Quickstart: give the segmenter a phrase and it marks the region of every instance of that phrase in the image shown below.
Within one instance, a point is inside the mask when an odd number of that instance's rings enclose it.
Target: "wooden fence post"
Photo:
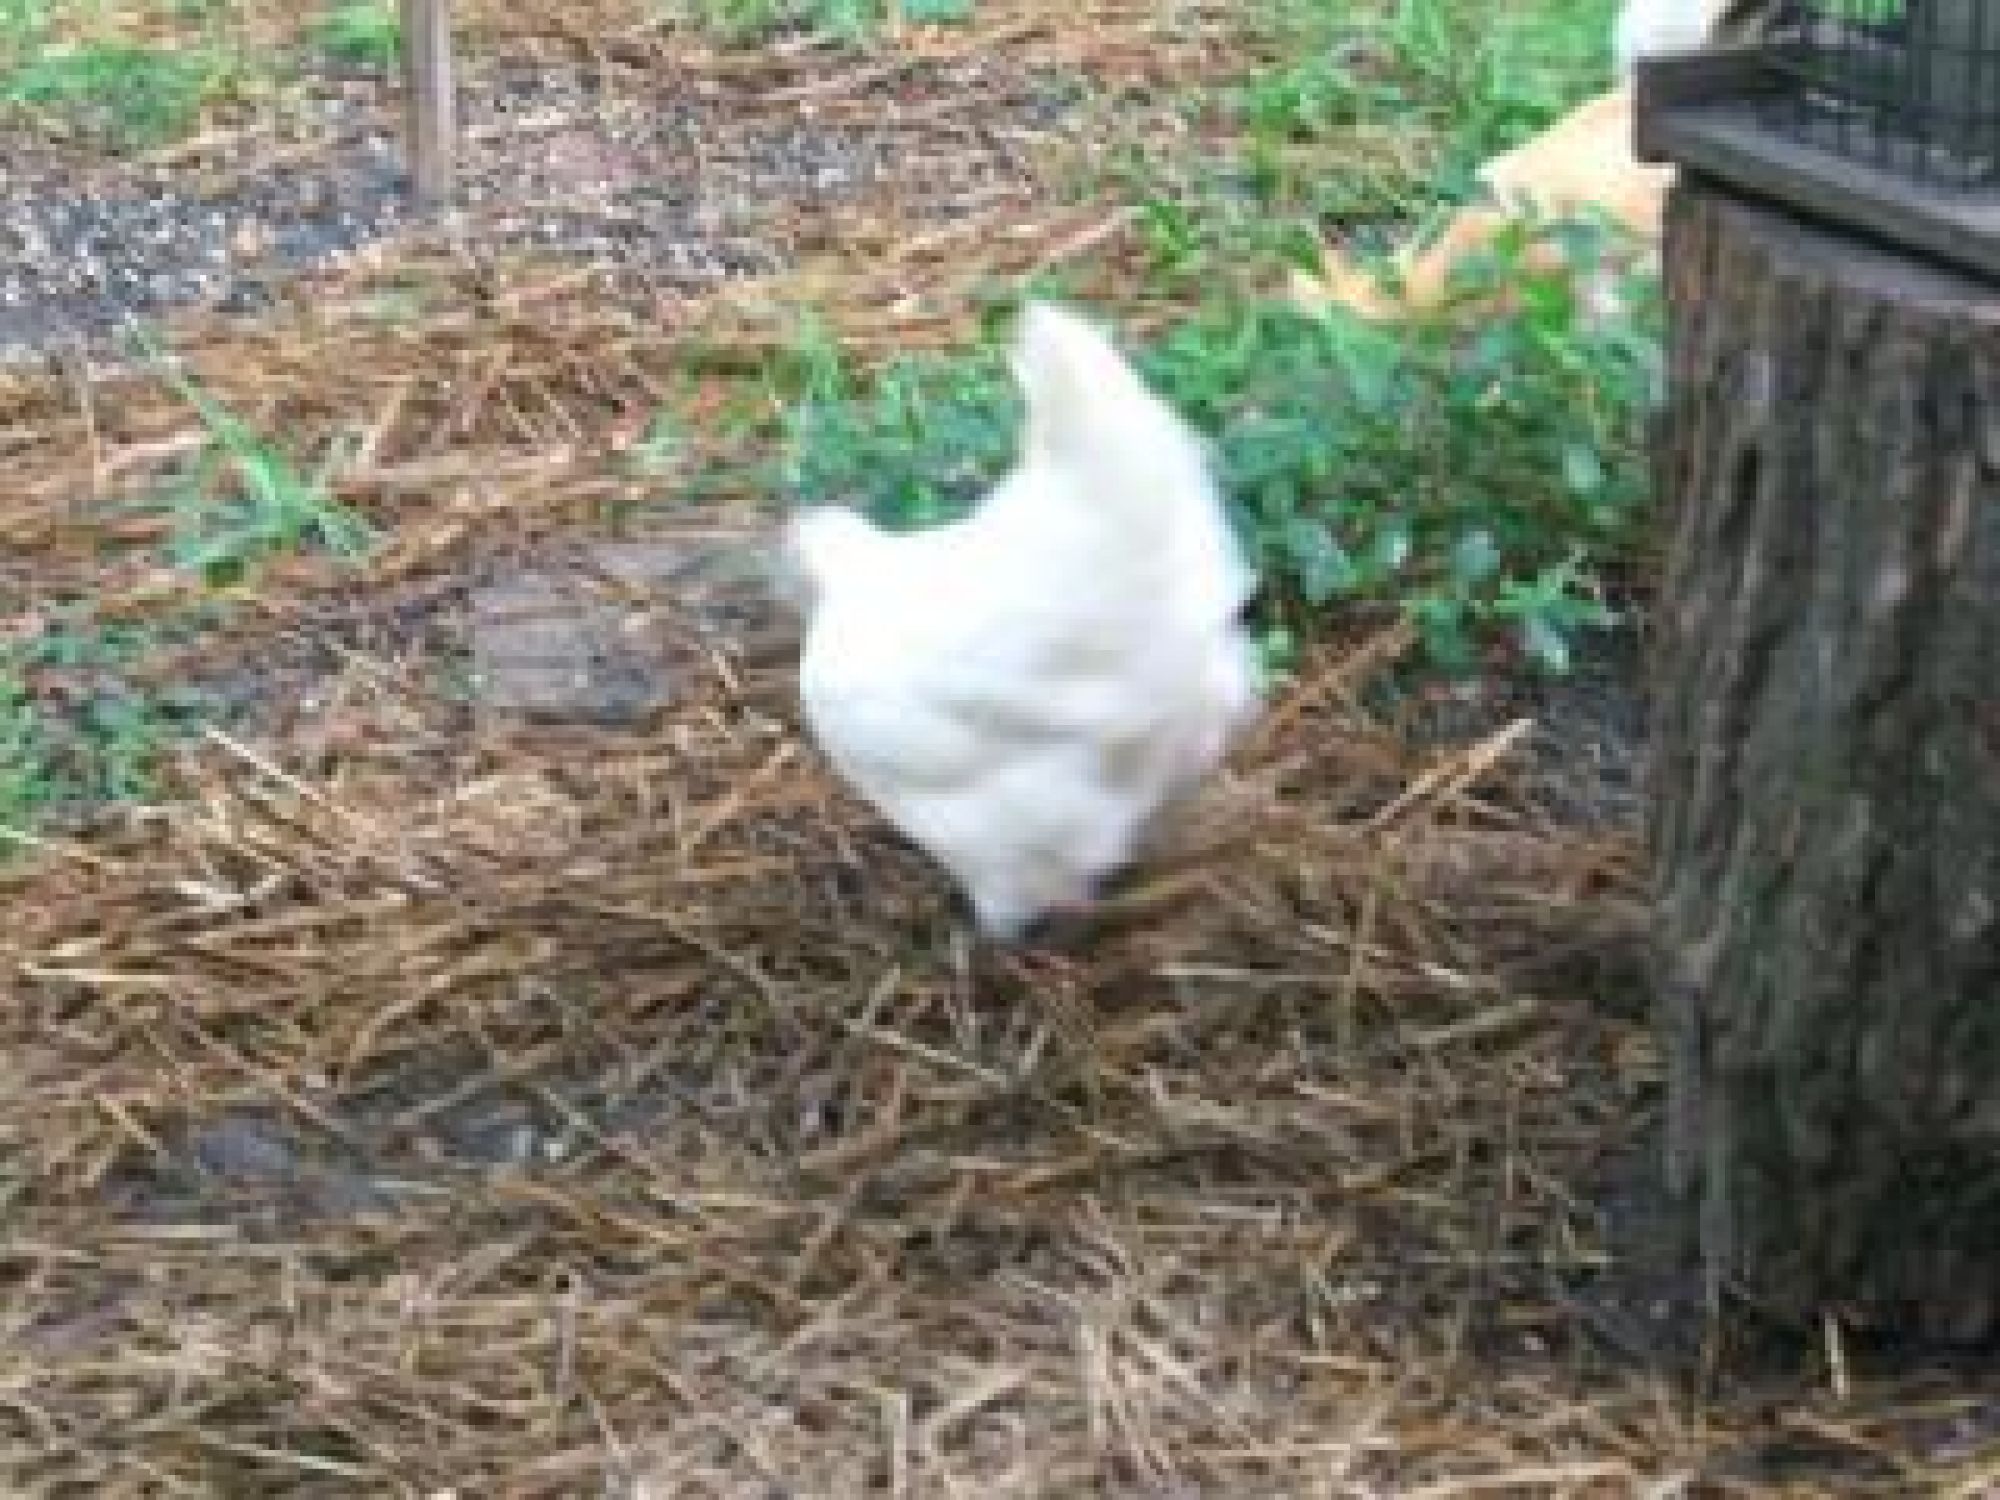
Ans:
[[[415,200],[423,207],[435,207],[450,200],[454,184],[457,137],[450,0],[400,0],[406,87],[407,129],[407,158]]]

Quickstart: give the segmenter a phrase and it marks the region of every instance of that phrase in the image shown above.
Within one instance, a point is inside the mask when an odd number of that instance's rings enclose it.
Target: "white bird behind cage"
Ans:
[[[1620,76],[1630,76],[1637,58],[1672,55],[1696,50],[1706,43],[1725,7],[1724,0],[1625,0],[1614,27],[1614,52]]]

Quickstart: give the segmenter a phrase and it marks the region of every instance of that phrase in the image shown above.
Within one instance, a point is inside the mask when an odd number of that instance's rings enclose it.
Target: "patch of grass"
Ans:
[[[914,24],[962,24],[972,18],[975,0],[688,0],[684,8],[687,19],[732,44],[748,44],[790,31],[821,35],[857,46],[879,34],[895,18]]]
[[[52,46],[11,72],[0,89],[0,102],[33,110],[57,122],[63,129],[127,149],[155,145],[190,132],[205,106],[232,71],[225,56],[208,48],[168,49],[139,43],[103,41]]]
[[[1617,0],[1580,0],[1564,6],[1504,0],[1492,6],[1469,6],[1454,0],[1391,0],[1381,5],[1329,6],[1306,0],[1269,0],[1263,21],[1273,61],[1228,93],[1227,108],[1253,140],[1331,143],[1365,149],[1375,128],[1425,137],[1422,153],[1444,177],[1465,184],[1472,169],[1494,152],[1544,126],[1569,104],[1610,79],[1610,34]]]
[[[324,11],[311,30],[312,42],[319,51],[344,63],[361,68],[386,71],[396,65],[401,56],[402,38],[400,8],[387,0],[343,0]]]
[[[145,681],[144,658],[159,642],[154,632],[91,621],[81,610],[61,610],[38,634],[0,646],[0,830],[27,831],[55,816],[115,802],[142,799],[155,793],[160,755],[205,715],[205,707],[191,694],[160,688]],[[0,860],[12,853],[12,843],[0,843]]]
[[[773,478],[781,492],[801,503],[835,501],[853,506],[889,529],[903,530],[939,523],[961,516],[1010,457],[1019,425],[1019,403],[998,350],[989,346],[965,355],[898,358],[868,374],[851,368],[831,342],[809,329],[794,348],[789,375],[797,394],[785,405],[782,463]]]
[[[52,18],[51,0],[0,0],[0,62],[11,68],[17,65],[46,39]]]
[[[255,80],[249,53],[229,36],[242,14],[234,0],[153,0],[147,4],[56,4],[51,0],[0,0],[0,108],[31,114],[37,126],[115,150],[145,149],[192,133],[209,103]],[[176,41],[159,40],[162,32],[178,34]]]
[[[1161,154],[1147,132],[1116,157],[1107,187],[1142,208],[1159,288],[1174,295],[1211,296],[1218,284],[1254,288],[1294,264],[1311,263],[1324,236],[1392,238],[1425,216],[1478,195],[1477,168],[1494,153],[1527,137],[1610,79],[1609,33],[1616,0],[1583,0],[1559,7],[1540,0],[1502,0],[1485,8],[1446,0],[1391,0],[1335,6],[1315,0],[1262,0],[1255,23],[1257,58],[1237,80],[1185,103],[1208,145],[1195,153]]]
[[[85,602],[56,610],[30,630],[0,644],[0,829],[28,830],[53,815],[144,797],[153,792],[160,755],[171,743],[214,716],[212,706],[193,694],[160,686],[144,666],[147,655],[161,644],[194,636],[212,624],[213,605],[162,626],[140,627],[93,622]],[[178,372],[143,335],[138,341],[165,379],[201,415],[209,440],[187,473],[171,483],[166,499],[176,521],[166,549],[169,561],[217,589],[241,582],[270,557],[311,547],[358,558],[373,541],[367,522],[333,498],[330,480],[345,452],[336,442],[317,466],[306,471],[279,444]]]
[[[26,827],[50,798],[53,786],[46,733],[42,720],[29,698],[27,686],[18,674],[0,665],[0,829]],[[0,847],[0,858],[5,858],[8,851]]]
[[[337,501],[330,486],[334,474],[347,455],[344,445],[336,439],[314,469],[305,471],[280,443],[255,430],[249,423],[155,355],[161,374],[201,416],[210,438],[190,471],[176,485],[170,499],[177,520],[169,546],[170,561],[220,588],[240,581],[257,564],[274,555],[313,547],[350,559],[362,557],[374,540],[366,520]]]

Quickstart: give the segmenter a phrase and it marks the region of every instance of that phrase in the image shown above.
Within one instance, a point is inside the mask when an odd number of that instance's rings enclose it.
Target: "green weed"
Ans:
[[[145,797],[154,791],[160,753],[176,739],[213,717],[212,705],[189,693],[159,687],[144,669],[146,654],[169,638],[191,637],[212,624],[208,613],[195,612],[171,626],[144,630],[92,622],[84,605],[59,610],[32,635],[0,646],[0,829],[29,829],[52,814]],[[209,440],[189,470],[170,485],[166,500],[175,522],[167,547],[168,560],[218,589],[243,580],[259,563],[281,553],[315,546],[348,558],[360,555],[373,539],[366,522],[334,499],[330,480],[345,452],[337,442],[311,472],[300,467],[282,448],[170,366],[143,334],[138,340],[168,383],[201,415]]]
[[[384,71],[395,66],[401,56],[402,40],[400,8],[386,0],[342,0],[323,13],[312,30],[312,40],[320,51],[349,65]]]
[[[686,0],[686,19],[734,44],[749,44],[783,32],[803,32],[827,36],[850,45],[859,45],[879,34],[894,13],[905,21],[920,24],[960,24],[972,18],[975,0],[834,0]]]
[[[1513,141],[1540,128],[1585,93],[1607,81],[1614,0],[1585,0],[1565,5],[1506,3],[1476,7],[1453,0],[1391,0],[1386,5],[1333,7],[1306,0],[1272,0],[1264,20],[1275,62],[1234,89],[1228,102],[1253,136],[1308,141],[1366,141],[1370,127],[1385,126],[1430,137],[1432,160],[1463,172]]]
[[[239,582],[255,565],[274,555],[315,547],[348,559],[360,558],[374,542],[373,531],[361,516],[339,503],[332,493],[331,479],[347,455],[346,445],[336,438],[313,470],[305,471],[279,443],[261,433],[181,373],[142,338],[162,376],[199,414],[210,437],[191,469],[173,487],[169,499],[176,521],[168,549],[170,561],[218,588]]]
[[[212,101],[258,81],[254,55],[232,33],[243,17],[238,0],[149,0],[140,4],[111,0],[0,0],[0,108],[32,115],[39,126],[115,150],[144,149],[191,133]],[[162,43],[153,38],[158,22],[179,34],[179,41]]]
[[[121,148],[141,148],[184,135],[194,127],[205,105],[224,87],[234,71],[225,53],[205,46],[171,49],[120,40],[52,45],[33,52],[0,82],[0,103],[36,112],[69,131]]]
[[[0,647],[0,830],[25,831],[53,816],[154,794],[161,753],[204,715],[205,707],[192,694],[161,689],[144,681],[144,657],[158,642],[149,632],[91,621],[81,611],[65,610],[38,635]],[[0,842],[0,860],[12,849]]]
[[[10,70],[17,67],[45,43],[48,36],[52,15],[50,0],[0,0],[0,64]]]
[[[26,683],[5,667],[0,665],[0,829],[25,827],[48,801],[53,789],[47,734],[41,718],[29,698]],[[0,859],[7,851],[0,848]]]
[[[1147,244],[1162,290],[1211,297],[1217,285],[1261,286],[1293,264],[1311,263],[1330,225],[1346,239],[1371,226],[1386,239],[1430,212],[1477,195],[1476,168],[1496,152],[1535,132],[1610,77],[1608,36],[1615,0],[1584,0],[1565,6],[1518,0],[1478,8],[1451,0],[1399,0],[1336,6],[1317,0],[1263,0],[1252,26],[1260,61],[1234,82],[1186,105],[1206,123],[1204,151],[1164,156],[1144,137],[1119,155],[1107,186],[1143,208]]]
[[[785,407],[782,465],[775,478],[781,491],[799,503],[841,502],[861,510],[881,525],[899,530],[931,525],[961,516],[1009,458],[1019,425],[1018,401],[999,355],[991,349],[957,358],[935,356],[895,359],[867,377],[849,368],[833,346],[808,334],[794,354],[798,396]]]

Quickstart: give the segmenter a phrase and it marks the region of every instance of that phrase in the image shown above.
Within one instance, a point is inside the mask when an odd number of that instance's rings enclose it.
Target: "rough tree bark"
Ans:
[[[1669,311],[1669,390],[1656,456],[1670,539],[1652,668],[1657,721],[1650,839],[1656,879],[1659,999],[1669,1070],[1668,1175],[1697,1235],[1714,1305],[1729,1291],[1802,1324],[1832,1314],[1848,1325],[1957,1341],[2000,1335],[2000,291],[1733,198],[1683,173],[1669,198],[1663,256]]]

